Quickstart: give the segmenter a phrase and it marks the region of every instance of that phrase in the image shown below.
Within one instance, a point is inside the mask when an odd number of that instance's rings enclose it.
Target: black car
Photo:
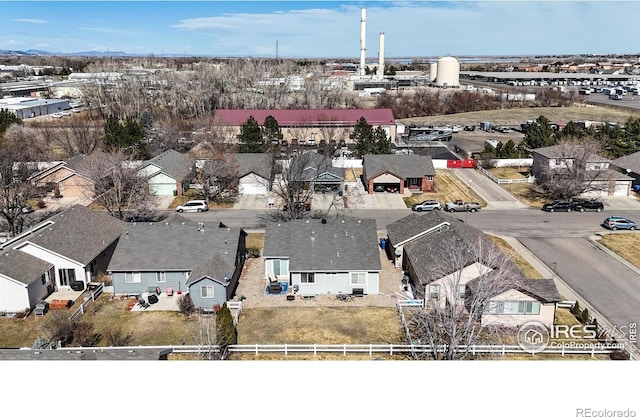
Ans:
[[[542,210],[550,212],[562,211],[571,212],[573,209],[573,204],[571,201],[557,200],[543,205]]]
[[[573,200],[573,210],[582,212],[587,211],[593,211],[600,212],[604,210],[604,206],[601,201],[590,199],[592,200]]]

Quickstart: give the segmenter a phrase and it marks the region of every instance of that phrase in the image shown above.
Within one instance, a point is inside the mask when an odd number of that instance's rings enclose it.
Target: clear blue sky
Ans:
[[[0,49],[15,50],[39,49],[53,52],[120,51],[136,54],[177,54],[223,56],[275,56],[277,40],[279,57],[342,57],[359,59],[360,41],[360,9],[367,8],[366,58],[376,59],[378,52],[378,35],[385,31],[385,57],[461,55],[499,55],[640,53],[640,1],[510,1],[396,1],[190,1],[0,1]]]

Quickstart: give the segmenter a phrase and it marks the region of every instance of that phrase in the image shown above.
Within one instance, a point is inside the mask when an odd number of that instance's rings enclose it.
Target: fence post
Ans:
[[[255,355],[258,356],[259,352],[258,345],[257,343],[255,346]]]
[[[315,356],[317,356],[317,344],[314,343],[313,348],[314,357]]]
[[[286,343],[284,346],[284,352],[285,356],[288,356],[288,346]]]
[[[562,345],[562,349],[561,356],[564,356],[565,354],[565,344],[563,343]]]
[[[372,346],[370,343],[369,348],[369,356],[372,356]]]
[[[343,344],[343,356],[346,356],[346,344]]]

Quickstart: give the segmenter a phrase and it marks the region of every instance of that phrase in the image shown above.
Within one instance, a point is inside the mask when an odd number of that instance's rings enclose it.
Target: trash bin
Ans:
[[[381,237],[380,242],[381,249],[386,249],[386,239],[382,238]]]
[[[174,197],[177,196],[177,190],[173,190],[173,195]]]

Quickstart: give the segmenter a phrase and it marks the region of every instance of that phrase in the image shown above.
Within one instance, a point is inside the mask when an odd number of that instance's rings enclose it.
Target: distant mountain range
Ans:
[[[11,56],[135,56],[135,55],[126,53],[122,51],[89,51],[68,53],[54,52],[49,51],[32,49],[24,50],[8,50],[0,49],[0,55]]]

